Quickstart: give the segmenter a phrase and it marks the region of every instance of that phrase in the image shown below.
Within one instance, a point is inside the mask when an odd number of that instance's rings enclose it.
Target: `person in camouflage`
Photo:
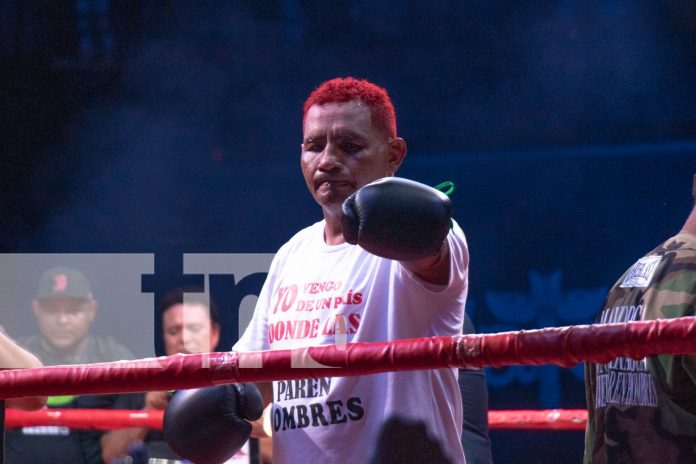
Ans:
[[[585,438],[584,464],[644,463],[677,464],[696,463],[696,357],[683,355],[660,355],[638,360],[620,357],[606,364],[586,363],[585,378],[588,415]],[[693,316],[696,309],[696,207],[695,203],[681,231],[641,258],[627,270],[608,293],[596,322],[609,323]],[[692,191],[696,200],[696,174]]]

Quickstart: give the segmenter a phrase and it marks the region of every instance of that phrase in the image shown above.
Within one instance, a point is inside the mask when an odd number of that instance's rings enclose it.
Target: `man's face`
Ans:
[[[164,312],[162,320],[165,350],[167,355],[182,353],[188,354],[195,353],[209,352],[215,348],[219,340],[219,326],[211,322],[208,307],[202,304],[177,304],[170,307]]]
[[[33,310],[42,336],[48,347],[57,353],[74,353],[79,350],[80,344],[87,336],[96,314],[96,302],[92,300],[64,297],[40,299],[33,301]]]
[[[405,142],[399,138],[392,138],[382,130],[373,127],[370,109],[359,101],[355,100],[349,102],[310,106],[305,118],[301,159],[301,166],[305,180],[311,194],[324,210],[340,211],[341,204],[347,197],[361,187],[377,179],[394,174],[400,165],[406,152]]]

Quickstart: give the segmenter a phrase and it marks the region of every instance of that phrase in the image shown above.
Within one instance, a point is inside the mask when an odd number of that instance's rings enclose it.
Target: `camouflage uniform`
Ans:
[[[638,360],[618,358],[607,364],[586,363],[585,372],[586,391],[588,411],[584,460],[586,464],[648,463],[653,464],[696,463],[696,356],[661,355]],[[597,321],[605,323],[693,316],[696,308],[696,235],[682,233],[669,239],[637,262],[623,275],[609,292]]]

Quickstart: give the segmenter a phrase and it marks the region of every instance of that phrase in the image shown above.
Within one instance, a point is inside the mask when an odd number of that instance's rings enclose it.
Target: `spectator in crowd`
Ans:
[[[38,357],[44,365],[63,365],[108,362],[133,358],[132,352],[109,336],[93,334],[91,330],[98,311],[98,305],[92,293],[90,282],[82,272],[68,267],[56,267],[45,272],[40,279],[38,288],[33,304],[33,310],[40,333],[20,342]],[[8,431],[6,439],[7,461],[13,464],[101,464],[100,430],[76,430],[63,426],[37,426]],[[70,408],[107,409],[113,408],[116,395],[81,395],[77,396],[54,396],[47,399],[48,407]]]
[[[165,296],[160,303],[158,309],[161,319],[162,335],[166,355],[197,353],[204,353],[216,350],[220,337],[219,313],[215,304],[206,297],[199,288],[182,288],[174,291]],[[124,456],[132,446],[144,442],[148,458],[161,459],[179,459],[178,455],[172,451],[164,440],[161,432],[142,427],[109,431],[101,439],[104,462],[108,463],[117,458]],[[145,393],[120,395],[117,404],[118,409],[164,410],[174,392],[168,391],[151,391]],[[248,456],[248,451],[243,452]]]
[[[584,460],[585,464],[616,464],[623,463],[646,464],[684,464],[696,462],[696,357],[684,355],[658,355],[638,360],[627,357],[619,357],[606,364],[586,363],[585,379],[588,414]],[[696,174],[693,185],[694,205],[679,233],[670,238],[636,261],[618,280],[608,293],[597,319],[601,323],[623,323],[632,321],[694,316],[696,311]]]

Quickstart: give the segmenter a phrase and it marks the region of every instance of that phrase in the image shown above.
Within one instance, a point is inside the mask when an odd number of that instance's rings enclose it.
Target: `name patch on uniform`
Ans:
[[[620,287],[625,288],[646,288],[650,283],[661,259],[661,256],[646,256],[637,261],[629,270]]]

